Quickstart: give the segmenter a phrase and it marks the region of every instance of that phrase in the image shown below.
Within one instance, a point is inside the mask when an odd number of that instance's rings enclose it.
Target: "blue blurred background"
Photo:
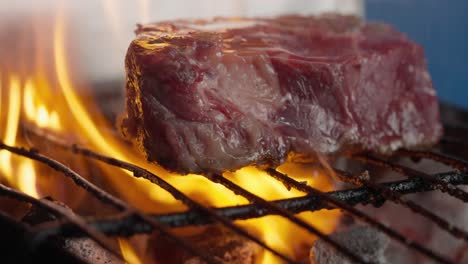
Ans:
[[[365,10],[367,19],[384,21],[394,25],[403,32],[407,33],[410,37],[424,46],[428,60],[429,69],[440,98],[445,101],[468,108],[468,0],[365,0]]]

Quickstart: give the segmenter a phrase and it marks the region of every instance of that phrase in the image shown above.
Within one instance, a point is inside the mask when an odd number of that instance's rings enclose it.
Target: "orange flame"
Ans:
[[[65,136],[73,132],[74,139],[92,149],[112,157],[130,162],[147,169],[161,177],[195,200],[207,206],[217,207],[247,204],[247,200],[221,185],[215,183],[200,175],[192,175],[181,176],[167,171],[159,166],[148,163],[116,134],[113,125],[109,123],[96,105],[96,101],[88,100],[93,97],[81,84],[77,87],[76,73],[69,63],[70,54],[66,53],[73,49],[67,48],[68,41],[66,17],[62,9],[58,12],[51,37],[53,50],[51,58],[45,54],[35,54],[37,69],[24,75],[16,72],[7,75],[0,73],[0,139],[8,145],[26,145],[27,141],[20,132],[20,123],[28,123],[39,129]],[[163,189],[145,180],[135,178],[128,172],[100,164],[107,181],[123,198],[134,206],[146,212],[159,213],[178,212],[188,208]],[[280,216],[269,216],[261,218],[235,222],[277,250],[293,258],[303,258],[304,248],[311,245],[314,237]],[[304,196],[302,192],[289,189],[256,167],[246,167],[234,172],[225,173],[224,176],[246,189],[268,200],[272,200]],[[0,149],[0,176],[12,186],[38,198],[43,191],[37,189],[37,182],[42,180],[40,171],[32,161],[24,158],[14,157],[8,152]],[[326,191],[333,189],[333,182],[323,171],[311,166],[288,163],[283,165],[279,169],[299,181],[307,181],[310,186]],[[301,218],[326,233],[332,232],[337,224],[340,213],[336,211],[321,211],[298,214]],[[123,238],[119,242],[123,255],[129,263],[140,263],[142,258],[136,255],[131,243]],[[256,263],[281,263],[274,255],[265,252],[257,258]],[[141,10],[148,10],[149,1],[140,0]],[[52,59],[54,70],[47,68],[47,59]],[[47,50],[38,39],[39,53]],[[116,11],[108,10],[112,15]]]
[[[139,264],[143,263],[134,251],[131,244],[127,241],[129,240],[122,239],[118,239],[119,245],[123,256],[126,263],[131,264]]]
[[[57,111],[53,110],[49,112],[45,104],[40,103],[40,97],[36,93],[39,89],[37,84],[30,79],[28,79],[24,86],[23,107],[27,119],[31,121],[35,121],[36,125],[40,128],[47,128],[56,131],[61,131],[61,123]],[[40,86],[43,94],[47,90],[49,90],[47,84],[42,85],[44,86]]]
[[[0,150],[0,172],[9,184],[34,197],[39,197],[36,188],[36,173],[33,162],[27,159],[21,159],[17,157],[13,157],[12,154],[4,150]],[[8,104],[6,124],[2,141],[9,145],[16,145],[18,130],[19,125],[21,108],[21,97],[22,87],[18,76],[11,75],[8,87]]]
[[[15,76],[11,76],[9,85],[8,104],[8,111],[6,123],[5,132],[3,140],[6,144],[13,144],[15,143],[18,126],[20,107],[19,109],[20,91],[20,86],[19,79]],[[3,164],[2,169],[5,176],[9,182],[13,181],[12,175],[11,154],[6,151],[0,151],[0,162]]]

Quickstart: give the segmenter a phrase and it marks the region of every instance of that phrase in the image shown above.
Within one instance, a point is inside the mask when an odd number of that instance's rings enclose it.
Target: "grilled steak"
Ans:
[[[286,160],[291,152],[312,156],[316,153],[328,155],[354,149],[388,153],[399,148],[417,148],[431,145],[438,141],[442,133],[437,99],[427,70],[423,49],[389,25],[378,23],[365,23],[354,17],[329,14],[317,17],[290,16],[266,19],[238,19],[220,18],[209,21],[189,21],[183,20],[138,26],[136,39],[130,44],[126,58],[127,81],[126,113],[120,125],[124,136],[135,141],[150,161],[154,161],[171,170],[183,173],[218,172],[237,169],[250,164],[266,164],[274,166]]]

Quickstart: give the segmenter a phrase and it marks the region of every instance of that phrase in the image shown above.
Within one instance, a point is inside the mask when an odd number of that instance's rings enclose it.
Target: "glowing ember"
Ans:
[[[31,146],[32,142],[22,133],[23,125],[66,139],[73,138],[70,142],[82,144],[98,152],[139,165],[160,176],[183,192],[204,205],[217,207],[247,204],[247,200],[228,189],[199,175],[180,176],[169,172],[158,166],[149,164],[115,133],[114,125],[109,123],[96,105],[103,103],[91,100],[92,96],[81,83],[77,85],[76,80],[87,79],[75,72],[69,63],[72,50],[68,45],[70,39],[65,22],[65,14],[59,11],[53,31],[44,27],[43,34],[30,34],[41,39],[34,39],[38,49],[30,49],[29,52],[39,52],[29,56],[36,68],[26,70],[19,68],[0,72],[0,139],[8,145]],[[166,191],[148,181],[135,178],[127,172],[99,164],[110,186],[123,198],[134,206],[146,212],[159,213],[177,212],[188,209],[180,201],[176,200]],[[280,216],[268,216],[262,218],[236,222],[266,242],[270,246],[291,257],[299,259],[305,258],[314,237]],[[34,197],[51,194],[46,187],[51,185],[49,178],[44,177],[39,167],[31,160],[14,156],[0,149],[0,176],[10,185]],[[234,172],[227,172],[224,176],[244,188],[267,200],[273,200],[303,196],[302,192],[290,190],[258,168],[247,167]],[[310,165],[284,164],[279,170],[298,180],[325,191],[333,190],[332,180],[325,172]],[[336,211],[322,211],[313,213],[301,213],[299,217],[326,233],[332,232],[337,224],[340,213]],[[144,257],[135,254],[141,251],[132,249],[133,244],[126,240],[119,239],[120,247],[127,261],[131,263],[139,263]],[[281,263],[276,257],[267,252],[257,257],[257,263]],[[47,42],[53,49],[53,54],[46,53]],[[140,6],[147,6],[149,2],[141,0]],[[62,155],[51,156],[56,159],[63,160]]]

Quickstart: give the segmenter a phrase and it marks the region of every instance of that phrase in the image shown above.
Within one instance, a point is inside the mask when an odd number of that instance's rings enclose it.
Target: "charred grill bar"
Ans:
[[[54,159],[39,154],[37,150],[33,149],[29,150],[13,147],[0,143],[0,148],[7,150],[13,153],[33,159],[43,163],[55,170],[62,172],[66,177],[70,177],[77,185],[85,189],[92,195],[102,202],[113,206],[118,210],[130,213],[151,225],[156,230],[175,242],[191,253],[201,257],[202,259],[211,263],[219,263],[219,260],[216,260],[211,256],[204,252],[200,251],[180,238],[174,235],[162,225],[145,215],[139,212],[130,205],[115,197],[88,181],[72,170]],[[2,194],[18,199],[18,200],[42,207],[46,210],[66,218],[69,222],[78,227],[93,239],[111,252],[116,252],[107,240],[104,234],[88,227],[83,218],[68,213],[52,203],[48,203],[23,194],[5,186],[1,187]],[[37,237],[33,240],[43,240],[48,237]],[[117,255],[120,257],[120,253],[114,253]]]
[[[153,230],[151,226],[132,216],[127,214],[122,214],[111,217],[99,219],[88,219],[88,224],[109,236],[125,236],[144,233],[149,233]],[[151,215],[151,217],[168,226],[173,227],[178,227],[204,225],[213,224],[213,219],[205,217],[205,215],[196,210],[190,210],[182,213],[160,214]],[[328,195],[346,203],[352,206],[359,204],[367,204],[371,203],[377,206],[381,205],[386,199],[381,195],[369,190],[368,186],[359,188],[329,192]],[[272,202],[294,214],[306,211],[315,211],[323,209],[334,209],[335,207],[329,205],[316,196],[312,195],[301,197],[275,201]],[[265,216],[269,212],[254,204],[247,205],[219,208],[214,209],[218,214],[224,216],[232,221],[250,219]],[[399,181],[377,185],[386,188],[395,194],[400,195],[431,191],[436,189],[435,185],[416,179]],[[51,223],[43,226],[42,230],[37,231],[51,235],[64,234],[68,236],[83,236],[82,232],[74,226],[69,223]],[[439,174],[433,176],[454,185],[468,185],[468,174],[455,172]]]
[[[181,201],[186,205],[195,210],[199,211],[232,229],[233,231],[250,239],[259,245],[268,250],[289,263],[295,263],[291,259],[270,247],[260,240],[250,234],[246,231],[238,227],[228,219],[218,214],[210,208],[206,207],[195,201],[164,180],[160,177],[144,169],[132,164],[96,153],[87,149],[81,148],[75,145],[71,149],[76,153],[83,155],[87,157],[96,159],[113,166],[119,167],[127,170],[133,172],[134,176],[143,178],[159,186],[169,192],[175,198]]]
[[[434,152],[400,151],[397,156],[429,159],[449,165],[455,170],[451,172],[431,175],[367,155],[354,156],[350,158],[400,172],[409,179],[401,181],[378,184],[371,183],[364,177],[354,177],[346,171],[337,171],[342,180],[360,186],[354,189],[324,193],[316,190],[272,169],[266,170],[273,176],[287,186],[302,190],[310,194],[302,197],[276,201],[266,201],[250,193],[219,175],[206,176],[216,182],[220,182],[228,188],[252,201],[249,205],[222,208],[210,208],[198,203],[159,177],[142,168],[92,151],[78,146],[64,146],[74,153],[131,171],[135,177],[142,177],[167,190],[176,198],[188,205],[190,209],[186,212],[161,215],[149,215],[139,212],[130,205],[111,195],[63,165],[48,157],[41,154],[35,149],[25,149],[8,146],[2,143],[0,148],[44,163],[74,180],[74,182],[104,203],[114,206],[119,212],[113,216],[100,219],[92,219],[70,214],[52,204],[32,198],[5,186],[0,186],[0,195],[11,197],[19,201],[41,206],[59,216],[61,220],[41,224],[33,228],[2,213],[0,219],[2,226],[15,230],[36,242],[24,248],[32,252],[55,236],[78,237],[86,236],[91,238],[116,255],[121,255],[107,240],[112,236],[125,236],[157,230],[193,254],[199,256],[208,263],[216,263],[220,260],[211,257],[172,233],[168,228],[192,225],[201,225],[218,222],[223,224],[238,234],[250,239],[289,263],[297,263],[286,256],[278,252],[233,223],[234,220],[254,218],[270,214],[278,214],[297,222],[293,214],[305,211],[312,211],[322,209],[340,208],[359,218],[364,220],[389,236],[441,263],[452,263],[447,258],[419,244],[409,240],[403,235],[379,222],[353,206],[362,203],[371,203],[377,206],[388,200],[411,209],[416,213],[424,215],[430,221],[436,223],[450,234],[467,241],[467,234],[465,230],[450,226],[449,220],[434,214],[414,202],[403,200],[402,195],[411,193],[436,190],[441,190],[467,203],[468,199],[467,193],[454,185],[468,185],[468,175],[465,170],[467,163],[458,157],[454,158],[446,153]],[[464,137],[452,137],[453,127],[447,125],[446,129],[452,139],[443,139],[439,148],[444,151],[450,150],[454,139],[464,143]],[[347,250],[346,246],[325,238],[339,250],[357,262],[364,263],[369,261]],[[308,230],[315,232],[313,227],[304,223],[297,223]]]
[[[300,183],[289,177],[274,170],[269,170],[270,175],[291,186],[295,188],[307,192],[305,193],[314,194],[318,196],[324,200],[330,202],[338,208],[342,209],[346,211],[352,215],[362,220],[372,226],[383,232],[390,237],[401,243],[405,244],[409,247],[414,249],[427,256],[442,263],[451,263],[447,259],[433,252],[427,248],[406,238],[400,233],[388,227],[364,213],[358,210],[353,207],[346,204],[313,188],[306,185]]]
[[[430,182],[434,184],[438,185],[441,191],[446,192],[452,196],[463,201],[464,203],[468,202],[468,193],[464,191],[459,188],[452,186],[443,181],[437,179],[423,172],[418,171],[402,165],[390,163],[378,158],[367,155],[354,155],[353,158],[369,164],[381,167],[390,169],[401,174],[411,178],[420,178]]]
[[[415,213],[423,216],[429,220],[435,223],[441,228],[452,234],[454,236],[468,241],[468,235],[465,231],[451,225],[444,219],[438,216],[426,209],[417,204],[412,201],[408,201],[403,199],[401,193],[394,192],[385,186],[375,184],[369,181],[368,175],[366,171],[364,177],[360,176],[355,177],[352,175],[344,171],[336,171],[342,181],[354,184],[354,185],[361,186],[378,193],[385,199],[404,206],[410,209]]]

